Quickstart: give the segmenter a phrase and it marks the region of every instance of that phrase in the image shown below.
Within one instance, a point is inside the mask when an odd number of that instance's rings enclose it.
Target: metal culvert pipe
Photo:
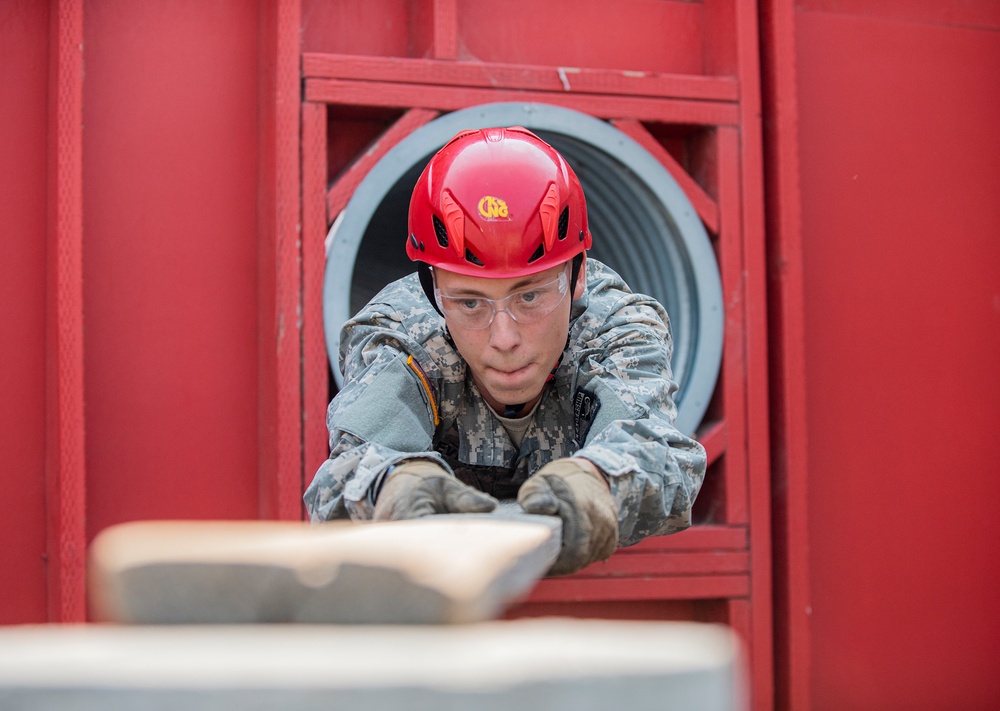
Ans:
[[[338,361],[339,337],[343,323],[389,282],[415,271],[404,250],[409,198],[418,176],[432,155],[461,129],[519,125],[531,129],[561,152],[577,173],[585,192],[594,244],[589,254],[616,270],[634,290],[653,296],[668,309],[674,338],[673,371],[677,381],[678,429],[689,434],[695,431],[706,411],[717,381],[721,361],[724,315],[719,271],[707,233],[689,200],[666,169],[635,141],[607,123],[586,114],[552,105],[514,102],[481,105],[447,114],[419,128],[391,149],[368,173],[329,232],[324,287],[324,322],[327,351],[337,385],[342,384]]]

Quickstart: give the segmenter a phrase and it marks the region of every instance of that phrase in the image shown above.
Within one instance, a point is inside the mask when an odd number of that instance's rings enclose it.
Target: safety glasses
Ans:
[[[549,315],[562,301],[568,291],[568,279],[565,270],[554,280],[515,292],[502,299],[495,300],[480,296],[468,295],[448,295],[435,287],[434,292],[436,301],[446,319],[452,324],[459,327],[472,330],[484,329],[491,325],[498,312],[505,311],[512,320],[521,324],[529,324],[537,322]]]

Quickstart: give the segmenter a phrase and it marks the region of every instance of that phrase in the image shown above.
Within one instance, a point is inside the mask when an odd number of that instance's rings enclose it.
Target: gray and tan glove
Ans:
[[[373,520],[379,521],[413,519],[433,514],[456,513],[485,513],[493,510],[499,504],[495,498],[461,482],[438,464],[430,460],[415,459],[405,461],[395,466],[386,479],[378,495],[373,513]]]
[[[549,462],[520,486],[518,501],[524,511],[535,514],[558,515],[562,521],[562,546],[559,557],[548,575],[561,575],[575,572],[595,561],[608,559],[618,546],[618,532],[617,509],[607,483],[595,466],[584,460],[564,458]]]

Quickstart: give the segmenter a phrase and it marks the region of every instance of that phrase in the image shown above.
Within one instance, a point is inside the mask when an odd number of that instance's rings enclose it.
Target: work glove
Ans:
[[[430,460],[417,459],[405,461],[395,466],[387,477],[377,497],[373,513],[373,521],[412,519],[433,514],[454,513],[483,513],[491,511],[499,504],[495,498],[461,482],[440,465]]]
[[[618,532],[617,509],[605,478],[589,462],[568,458],[551,461],[521,485],[518,495],[518,501],[522,509],[528,513],[559,516],[562,521],[562,546],[558,559],[549,571],[549,575],[561,575],[575,572],[595,561],[607,559],[618,547]]]

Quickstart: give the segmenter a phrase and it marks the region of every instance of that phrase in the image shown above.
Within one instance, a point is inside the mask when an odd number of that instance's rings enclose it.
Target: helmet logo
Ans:
[[[502,219],[506,220],[510,219],[507,205],[504,200],[488,195],[481,198],[478,204],[478,212],[484,218],[489,220]]]

